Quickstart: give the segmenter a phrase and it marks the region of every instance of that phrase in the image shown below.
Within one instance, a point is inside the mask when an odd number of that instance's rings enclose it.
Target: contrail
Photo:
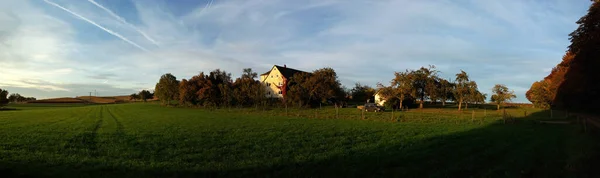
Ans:
[[[207,9],[211,7],[214,0],[211,0],[210,2],[206,4],[204,8],[200,10],[200,15],[202,13]]]
[[[143,47],[129,40],[121,35],[106,28],[78,14],[59,5],[53,2],[47,1],[49,0],[44,0],[44,2],[59,8],[81,19],[97,27],[114,36],[119,38],[124,41],[144,51],[149,52],[151,52],[150,51]]]
[[[153,39],[145,33],[133,25],[129,23],[123,18],[118,15],[112,11],[93,0],[89,0],[87,1],[102,9],[122,23],[126,24],[127,25],[142,35],[142,36],[155,45],[159,46],[159,44]]]

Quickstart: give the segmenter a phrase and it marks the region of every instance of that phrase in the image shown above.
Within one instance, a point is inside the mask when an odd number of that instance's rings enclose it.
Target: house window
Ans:
[[[282,83],[280,81],[278,85],[282,85]]]
[[[268,95],[271,95],[271,92],[268,92]]]
[[[267,83],[267,86],[271,86],[271,83]]]
[[[279,94],[282,94],[282,91],[279,91]]]
[[[273,76],[270,77],[273,78]]]
[[[279,77],[279,75],[275,76],[278,77]]]

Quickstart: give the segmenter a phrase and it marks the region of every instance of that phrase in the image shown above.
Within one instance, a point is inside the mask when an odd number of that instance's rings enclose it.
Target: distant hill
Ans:
[[[55,98],[39,100],[28,102],[29,103],[78,103],[97,104],[110,104],[128,102],[133,102],[130,98],[129,96],[105,96],[101,97],[93,96],[77,96],[79,97],[71,98],[67,97],[59,98]]]
[[[127,101],[120,97],[108,97],[84,96],[80,96],[76,98],[79,99],[87,101],[91,103],[102,104],[117,103],[121,103]],[[129,97],[127,97],[127,100],[129,100]]]
[[[66,98],[57,98],[47,99],[32,101],[26,102],[29,103],[89,103],[88,101],[77,98],[70,98],[64,97]]]

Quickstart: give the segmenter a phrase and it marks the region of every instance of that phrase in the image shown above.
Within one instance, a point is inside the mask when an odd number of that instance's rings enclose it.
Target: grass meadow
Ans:
[[[598,176],[594,169],[599,157],[598,132],[583,133],[580,125],[540,124],[535,121],[551,119],[549,111],[516,108],[507,109],[507,113],[517,119],[504,125],[501,111],[478,109],[459,112],[451,108],[413,110],[398,112],[362,113],[354,108],[342,108],[337,115],[334,108],[285,110],[281,108],[267,110],[247,108],[243,109],[232,108],[212,110],[188,108],[164,107],[154,103],[131,103],[133,104],[89,105],[65,104],[60,105],[28,104],[10,106],[16,110],[0,111],[0,174],[9,176],[86,177],[275,177],[559,177],[591,177]],[[564,119],[565,113],[553,112],[552,119]]]

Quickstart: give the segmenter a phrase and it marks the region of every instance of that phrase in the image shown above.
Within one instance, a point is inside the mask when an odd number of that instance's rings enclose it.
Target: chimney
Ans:
[[[288,68],[287,67],[284,63],[284,68]]]

